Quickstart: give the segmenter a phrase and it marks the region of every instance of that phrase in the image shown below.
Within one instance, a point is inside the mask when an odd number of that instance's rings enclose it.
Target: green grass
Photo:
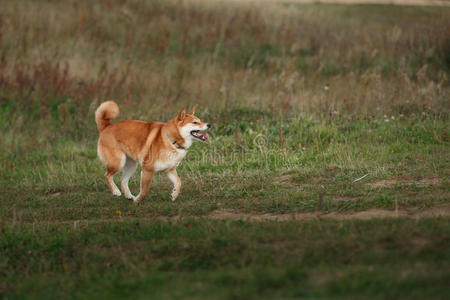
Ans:
[[[445,299],[449,297],[448,279],[450,274],[448,210],[450,163],[449,83],[449,9],[441,7],[407,7],[368,5],[227,4],[184,1],[128,1],[99,2],[3,1],[0,16],[0,246],[0,297],[7,299],[39,298],[272,299],[298,298],[311,299]],[[178,169],[183,188],[175,204],[168,199],[172,188],[163,173],[154,178],[149,196],[138,206],[122,197],[112,196],[103,177],[104,169],[96,155],[97,132],[93,114],[100,101],[116,99],[122,112],[118,120],[131,119],[164,121],[174,117],[181,107],[197,104],[197,116],[213,125],[208,143],[195,143]],[[377,218],[380,210],[412,213],[412,218]],[[345,219],[355,212],[370,212],[376,217],[368,220]],[[278,221],[265,219],[292,215],[318,218]],[[425,218],[420,211],[445,211],[447,216]],[[138,171],[129,184],[134,195],[138,193],[139,175]]]
[[[153,297],[165,299],[181,298],[248,299],[298,297],[323,297],[346,298],[349,294],[356,298],[374,297],[381,298],[421,299],[425,298],[444,299],[449,290],[447,283],[449,259],[446,249],[450,246],[448,220],[442,219],[416,221],[408,219],[340,222],[332,221],[247,223],[249,222],[197,220],[171,222],[140,220],[131,221],[101,222],[96,221],[80,223],[75,229],[73,224],[31,225],[2,226],[2,245],[6,255],[1,257],[2,277],[12,279],[6,297],[19,297],[27,295],[31,298],[94,298]]]
[[[446,203],[448,198],[448,142],[445,135],[448,130],[448,123],[430,116],[420,120],[353,120],[331,119],[325,123],[318,120],[293,120],[274,123],[270,127],[262,122],[255,124],[248,123],[248,128],[241,129],[244,122],[219,125],[211,132],[212,140],[204,144],[196,144],[178,169],[183,183],[182,193],[175,205],[168,200],[171,188],[163,173],[159,175],[153,181],[150,195],[139,208],[123,198],[112,198],[103,177],[103,166],[96,157],[96,140],[82,143],[63,140],[50,144],[36,142],[36,149],[2,153],[4,163],[2,181],[5,209],[1,210],[0,215],[11,218],[13,207],[20,208],[20,218],[28,222],[45,220],[49,217],[60,220],[82,219],[88,217],[107,218],[118,208],[126,215],[137,217],[144,216],[174,215],[199,216],[207,214],[218,208],[235,209],[248,213],[283,213],[316,211],[318,198],[322,197],[321,209],[327,211],[358,210],[372,208],[382,208],[393,209],[396,202],[402,208]],[[133,193],[138,193],[139,171],[130,182]],[[375,184],[384,179],[393,180],[392,184],[385,186]],[[233,137],[227,134],[228,126],[232,126]],[[352,182],[365,174],[369,175],[359,182]],[[114,207],[105,208],[111,200]],[[58,213],[52,210],[57,205]]]
[[[447,122],[431,117],[421,119],[379,120],[288,120],[267,124],[244,121],[218,126],[211,134],[211,141],[205,144],[196,144],[178,169],[183,183],[181,196],[173,204],[169,199],[171,187],[164,175],[157,176],[152,183],[150,194],[139,207],[123,197],[112,196],[103,179],[103,168],[97,158],[95,141],[75,142],[62,139],[51,144],[37,141],[32,149],[16,140],[18,152],[2,152],[3,172],[1,187],[0,289],[5,298],[145,298],[172,299],[176,298],[209,299],[314,298],[359,299],[445,299],[448,294],[449,258],[448,217],[421,220],[405,219],[377,219],[370,221],[344,221],[332,220],[265,222],[210,220],[209,214],[223,210],[250,215],[325,212],[346,213],[374,208],[412,210],[449,204],[448,159]],[[133,193],[137,193],[139,176],[135,175],[131,183]],[[370,174],[358,183],[352,181],[365,174]],[[392,180],[392,184],[380,185],[380,180]],[[273,128],[285,133],[282,139]]]

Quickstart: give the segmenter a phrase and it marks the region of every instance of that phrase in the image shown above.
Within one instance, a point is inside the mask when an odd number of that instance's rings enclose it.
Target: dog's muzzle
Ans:
[[[197,139],[203,142],[209,138],[210,137],[206,134],[200,133],[200,130],[194,130],[190,132],[191,135]],[[211,124],[207,124],[207,130],[211,128]]]

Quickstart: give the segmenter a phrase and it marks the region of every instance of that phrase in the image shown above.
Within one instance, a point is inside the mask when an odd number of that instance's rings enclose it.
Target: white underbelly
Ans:
[[[172,169],[178,166],[181,161],[185,156],[185,153],[172,154],[171,152],[167,161],[157,160],[154,165],[154,171],[158,172],[167,170]]]
[[[154,171],[158,172],[167,170],[171,169],[175,167],[179,164],[179,162],[177,163],[170,162],[156,161],[154,165]]]

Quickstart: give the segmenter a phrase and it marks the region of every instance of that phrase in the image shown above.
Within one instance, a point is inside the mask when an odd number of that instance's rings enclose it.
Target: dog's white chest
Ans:
[[[186,155],[186,151],[184,150],[179,150],[176,152],[172,152],[172,151],[167,154],[167,159],[165,160],[157,160],[154,165],[154,169],[156,172],[168,170],[177,167],[181,161]]]

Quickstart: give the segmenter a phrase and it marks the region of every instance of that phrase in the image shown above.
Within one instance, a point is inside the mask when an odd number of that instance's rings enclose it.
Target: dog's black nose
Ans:
[[[211,124],[208,123],[207,126],[208,129],[211,128]]]

